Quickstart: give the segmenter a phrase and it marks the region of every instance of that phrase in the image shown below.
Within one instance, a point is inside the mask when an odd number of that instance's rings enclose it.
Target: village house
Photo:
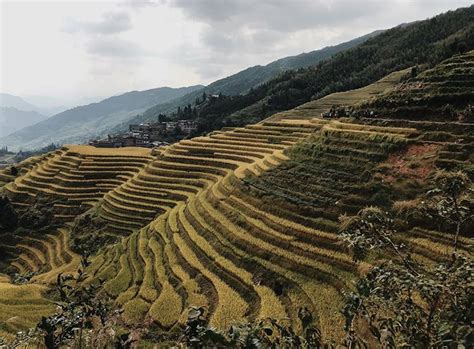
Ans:
[[[176,132],[184,135],[188,135],[197,130],[197,123],[193,120],[177,120],[179,121],[161,122],[156,123],[130,124],[129,129],[127,133],[111,136],[110,134],[106,139],[92,140],[88,144],[98,147],[126,147],[130,146],[147,147],[152,147],[166,145],[169,143],[162,142],[163,137]]]
[[[149,131],[149,140],[152,141],[160,141],[165,132],[166,128],[166,125],[163,123],[157,123],[151,125]]]
[[[177,125],[177,122],[165,122],[166,131],[168,132],[172,132],[176,129]]]
[[[197,130],[197,124],[195,121],[191,120],[179,120],[178,122],[178,126],[182,133],[187,134],[189,134]]]
[[[123,142],[119,139],[108,134],[107,138],[89,141],[89,145],[90,145],[101,148],[118,148],[123,146]]]

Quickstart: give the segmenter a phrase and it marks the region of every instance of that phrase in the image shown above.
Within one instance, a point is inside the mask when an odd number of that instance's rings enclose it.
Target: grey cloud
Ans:
[[[127,64],[140,61],[149,54],[135,43],[121,38],[121,34],[132,29],[130,9],[125,9],[118,11],[116,10],[103,13],[99,20],[95,21],[87,21],[74,19],[70,21],[65,25],[64,30],[69,33],[76,35],[80,38],[86,53],[101,58],[118,61],[122,60]],[[132,3],[133,6],[143,6],[151,1],[143,1],[137,1]]]
[[[216,0],[203,0],[199,1],[185,0],[170,0],[167,4],[181,9],[188,18],[205,24],[205,29],[201,35],[202,42],[208,49],[223,52],[232,53],[244,49],[264,52],[270,50],[280,42],[285,40],[293,33],[304,30],[328,27],[348,26],[358,20],[366,19],[384,9],[384,5],[381,1],[371,0],[358,1],[304,0],[289,1],[285,0],[261,0],[257,1],[247,0],[230,0],[226,1]]]
[[[103,14],[100,20],[96,21],[85,21],[73,19],[66,23],[64,27],[64,31],[71,33],[79,33],[81,32],[89,34],[107,35],[111,35],[127,31],[132,28],[130,14],[126,12],[123,11],[119,12],[108,12]]]
[[[301,52],[292,52],[286,49],[293,39],[299,40],[294,46],[295,50],[313,50],[328,44],[335,44],[378,29],[382,29],[407,21],[426,18],[450,9],[469,4],[469,0],[395,0],[389,1],[369,0],[161,0],[168,5],[180,9],[189,20],[198,22],[203,24],[198,45],[191,49],[195,53],[193,59],[185,62],[204,78],[230,70],[229,66],[235,66],[235,62],[255,64],[290,54],[297,54]],[[307,38],[312,42],[301,42],[303,37]],[[215,62],[220,62],[218,67]]]
[[[100,56],[105,57],[116,59],[140,59],[147,55],[147,52],[140,48],[139,46],[132,42],[115,37],[100,37],[89,40],[86,45],[86,52],[92,55]]]
[[[119,5],[126,7],[138,10],[142,8],[150,7],[151,6],[155,6],[159,5],[159,1],[155,0],[125,0]]]
[[[65,28],[68,32],[78,34],[88,54],[125,66],[130,65],[138,65],[151,54],[132,42],[124,40],[121,34],[131,29],[132,25],[131,16],[135,16],[138,12],[153,11],[152,7],[163,5],[180,10],[188,21],[200,23],[198,40],[178,45],[171,51],[159,54],[174,64],[182,65],[198,74],[202,79],[209,81],[237,71],[247,66],[258,64],[264,64],[281,57],[316,49],[329,44],[336,44],[377,29],[381,29],[407,21],[429,17],[446,10],[469,4],[469,0],[393,0],[389,1],[375,0],[121,0],[114,11],[106,13],[97,21],[71,21]]]
[[[414,14],[420,15],[418,19],[423,18],[424,14],[431,16],[447,9],[457,7],[453,0],[413,0],[409,1],[401,0],[387,1],[371,0],[235,0],[167,0],[168,5],[181,9],[186,16],[192,20],[205,24],[207,29],[202,33],[202,40],[207,47],[211,49],[231,51],[243,47],[259,47],[266,44],[269,48],[280,41],[285,40],[293,33],[306,30],[330,29],[334,31],[349,31],[351,26],[358,27],[362,25],[378,29],[384,29],[396,17],[407,17]],[[459,6],[464,3],[469,5],[469,0],[458,0]]]
[[[168,4],[182,9],[190,18],[212,25],[234,25],[237,29],[244,25],[250,28],[276,30],[285,32],[310,28],[329,24],[333,25],[360,17],[367,16],[384,8],[385,4],[380,1],[372,0],[356,1],[344,0],[340,1],[322,0],[296,0],[292,1],[282,0],[230,0],[226,1],[216,0],[203,0],[199,1],[185,0],[172,0]]]
[[[231,18],[245,13],[245,9],[249,10],[247,0],[241,1],[229,0],[231,1],[207,0],[194,1],[192,0],[170,0],[165,2],[172,6],[180,8],[184,10],[186,14],[195,19],[205,22],[217,22],[229,20]]]
[[[216,77],[221,76],[225,69],[226,68],[221,65],[209,64],[204,64],[199,66],[196,70],[196,71],[202,78],[207,79],[213,79]]]

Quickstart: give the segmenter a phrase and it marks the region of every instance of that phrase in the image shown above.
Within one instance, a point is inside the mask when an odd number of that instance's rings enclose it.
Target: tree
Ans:
[[[18,221],[18,217],[17,213],[11,204],[9,199],[5,196],[6,197],[0,197],[0,231],[5,230],[13,230],[17,225]]]
[[[352,248],[357,261],[363,260],[371,250],[384,252],[391,251],[393,258],[370,270],[365,277],[358,281],[355,292],[348,293],[342,313],[346,319],[347,338],[345,344],[350,347],[367,345],[359,333],[356,324],[364,322],[382,347],[393,348],[401,346],[420,348],[468,346],[474,338],[470,321],[474,316],[474,290],[471,286],[474,269],[474,262],[471,256],[459,256],[447,262],[432,266],[414,262],[404,245],[396,243],[393,221],[381,209],[370,207],[360,211],[357,216],[341,218],[341,236]],[[459,193],[461,187],[459,183],[450,189]]]
[[[247,348],[251,349],[255,348],[318,348],[322,347],[321,333],[313,324],[313,318],[306,308],[299,309],[298,313],[303,329],[303,336],[300,336],[295,333],[292,327],[273,319],[263,319],[255,322],[238,324],[232,325],[225,333],[207,325],[207,320],[205,314],[205,309],[201,307],[192,307],[189,311],[186,326],[178,343],[184,344],[190,348]]]
[[[166,115],[165,114],[161,114],[161,112],[158,116],[158,122],[160,122],[160,123],[168,121],[168,119]]]
[[[357,283],[356,291],[348,294],[342,312],[346,319],[346,330],[348,334],[348,343],[363,343],[354,324],[358,321],[365,321],[372,335],[378,340],[382,347],[390,348],[401,347],[425,348],[440,347],[458,348],[463,346],[467,348],[474,338],[470,322],[474,315],[474,292],[470,284],[474,270],[474,264],[472,260],[461,256],[454,263],[442,264],[431,270],[425,270],[415,275],[402,265],[391,261],[372,269],[366,276]]]
[[[17,176],[19,171],[18,170],[16,166],[11,166],[10,171],[11,175],[15,176],[15,177]]]
[[[470,208],[469,209],[467,199],[471,192],[470,186],[471,182],[468,176],[464,173],[460,171],[456,172],[449,172],[441,170],[436,173],[433,180],[435,188],[431,190],[427,193],[427,199],[424,203],[424,205],[429,217],[434,218],[439,217],[446,220],[449,223],[455,226],[454,241],[453,240],[454,253],[456,253],[458,248],[458,239],[462,226],[474,217]]]
[[[116,339],[114,329],[120,317],[120,311],[112,311],[112,300],[98,292],[103,289],[103,282],[85,287],[83,283],[87,276],[84,270],[89,264],[88,260],[83,257],[80,267],[75,275],[58,274],[54,292],[57,299],[57,312],[47,317],[43,317],[34,330],[30,331],[26,337],[23,332],[16,341],[18,346],[25,347],[41,338],[45,348],[54,349],[65,347],[84,348],[89,347],[94,348],[105,347]],[[116,345],[117,348],[125,348],[124,346]]]
[[[394,241],[393,236],[395,231],[393,227],[393,221],[386,212],[377,207],[366,207],[358,212],[356,216],[344,216],[339,217],[340,223],[340,227],[339,234],[348,245],[352,248],[354,261],[360,261],[364,260],[370,250],[379,249],[383,249],[395,254],[409,266],[411,262],[406,254],[404,256],[402,250],[404,246],[398,244]]]

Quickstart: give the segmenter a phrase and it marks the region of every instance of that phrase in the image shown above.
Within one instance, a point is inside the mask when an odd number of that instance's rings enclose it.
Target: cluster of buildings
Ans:
[[[150,148],[168,145],[168,143],[161,141],[167,136],[174,135],[178,136],[181,135],[185,136],[190,134],[197,130],[197,123],[193,120],[176,120],[178,121],[137,124],[130,124],[128,133],[113,135],[108,135],[107,138],[95,140],[91,140],[89,144],[96,147],[102,147],[113,148],[133,146],[144,147],[150,147]]]

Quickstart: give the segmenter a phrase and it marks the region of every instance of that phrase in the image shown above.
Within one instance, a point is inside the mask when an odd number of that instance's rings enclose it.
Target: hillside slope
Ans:
[[[360,110],[370,111],[373,115],[394,118],[408,118],[416,120],[432,120],[447,121],[445,120],[474,122],[474,50],[463,55],[458,55],[441,63],[433,68],[413,77],[390,92],[368,101],[359,107]]]
[[[81,220],[89,223],[91,219],[106,225],[99,235],[128,235],[128,237],[100,253],[90,267],[90,282],[105,279],[104,290],[124,306],[126,320],[132,322],[148,316],[164,330],[184,322],[186,309],[191,305],[202,305],[208,307],[212,324],[221,327],[245,318],[289,318],[297,324],[297,309],[305,304],[317,313],[326,337],[336,337],[342,320],[338,316],[329,318],[324,314],[335,314],[343,299],[340,293],[357,274],[357,266],[341,246],[333,233],[321,230],[304,221],[296,221],[266,211],[264,206],[255,206],[253,199],[241,190],[242,178],[261,174],[288,160],[283,151],[323,128],[329,121],[292,119],[265,122],[247,127],[213,133],[207,136],[184,141],[156,152],[152,161],[104,196],[94,209],[91,218]],[[57,202],[55,215],[76,214],[78,205],[102,197],[95,188],[103,165],[90,163],[87,150],[83,147],[74,151],[63,149],[47,157],[25,174],[6,185],[4,191],[19,210],[40,193],[66,198],[71,203]],[[39,273],[34,280],[47,283],[54,280],[54,273],[63,270],[55,255],[46,251],[55,249],[53,238],[93,241],[96,233],[87,223],[82,230],[76,228],[82,224],[77,221],[73,230],[42,239],[38,236],[12,240],[20,254],[14,255],[15,248],[3,246],[16,272],[32,271]],[[98,179],[89,187],[78,182],[86,174]],[[403,138],[412,131],[402,130],[397,133]],[[74,203],[75,211],[68,209]]]
[[[53,142],[62,144],[67,143],[82,143],[105,133],[116,124],[130,119],[137,114],[158,103],[166,102],[201,88],[201,85],[174,89],[166,87],[143,91],[135,91],[108,98],[100,102],[74,108],[55,115],[37,124],[27,127],[12,134],[7,137],[0,138],[0,146],[6,145],[13,149],[34,149],[44,146]]]
[[[404,70],[394,72],[374,83],[354,90],[333,93],[324,97],[305,103],[293,109],[275,114],[268,118],[268,120],[290,119],[292,118],[301,119],[319,117],[333,106],[347,106],[345,107],[355,106],[362,101],[369,100],[375,97],[383,95],[389,92],[411,73],[409,68]]]
[[[337,237],[338,215],[353,212],[366,205],[383,203],[393,199],[387,191],[397,192],[396,188],[383,183],[388,178],[393,157],[430,144],[424,140],[434,136],[429,127],[417,125],[380,126],[351,121],[319,119],[319,110],[313,117],[269,119],[257,124],[183,141],[162,151],[156,160],[130,180],[108,194],[101,205],[99,215],[113,230],[133,232],[128,237],[99,256],[91,268],[94,280],[107,278],[104,288],[124,308],[127,321],[133,322],[149,316],[164,330],[185,320],[185,309],[192,304],[207,307],[212,325],[223,328],[236,320],[265,318],[270,312],[274,318],[289,318],[297,325],[297,309],[305,303],[317,316],[318,324],[327,338],[338,338],[342,319],[337,314],[343,298],[341,290],[346,289],[366,266],[354,262]],[[448,250],[449,240],[430,226],[416,226],[408,234],[397,237],[414,248],[416,258],[435,261],[449,258]],[[391,76],[372,86],[344,94],[345,100],[356,103],[385,91],[399,80]],[[471,161],[468,148],[454,149],[452,140],[440,144],[433,166],[447,167],[442,158],[447,151],[463,154],[458,160],[466,166]],[[474,124],[450,124],[448,129],[453,139],[472,132]],[[273,152],[251,167],[245,166],[245,158],[255,157],[265,149]],[[407,195],[415,195],[427,185],[421,184],[410,191],[406,190]],[[470,240],[463,238],[463,251],[471,253]],[[408,188],[417,183],[412,177],[407,177]],[[100,265],[120,265],[113,271]],[[465,137],[465,143],[472,144],[472,137]],[[276,150],[288,150],[276,157]],[[333,100],[341,100],[340,95],[336,94]]]
[[[102,235],[116,236],[116,243],[103,245],[87,269],[88,278],[84,284],[104,282],[102,293],[114,299],[117,306],[123,308],[123,320],[132,325],[147,320],[158,333],[176,330],[186,321],[187,310],[192,305],[206,307],[209,323],[219,328],[227,328],[235,322],[268,318],[286,319],[300,332],[299,309],[305,307],[315,315],[314,320],[324,339],[337,340],[343,337],[344,319],[340,312],[345,292],[353,287],[355,280],[385,256],[371,255],[367,262],[356,262],[337,234],[339,214],[351,214],[368,204],[388,208],[394,200],[415,198],[428,189],[430,176],[438,169],[472,169],[474,124],[463,122],[379,118],[321,118],[320,111],[328,111],[333,102],[349,105],[359,104],[368,98],[382,98],[390,92],[407,73],[402,71],[364,88],[331,95],[307,105],[253,125],[222,130],[154,150],[151,154],[141,154],[145,159],[132,169],[117,159],[137,150],[127,148],[110,150],[113,154],[97,155],[104,150],[81,147],[60,150],[36,161],[13,181],[8,176],[4,190],[19,212],[32,210],[31,206],[43,193],[65,198],[77,207],[95,200],[92,208],[72,222],[68,217],[61,217],[73,224],[57,231],[25,236],[14,236],[13,247],[5,238],[2,246],[8,253],[8,270],[23,273],[33,270],[32,288],[39,283],[50,284],[58,273],[70,268],[76,256],[70,247],[98,247]],[[449,227],[430,220],[405,225],[395,238],[412,249],[414,259],[431,263],[448,260],[451,256]],[[464,236],[459,239],[460,253],[472,257],[472,238]],[[123,173],[113,186],[104,176],[109,173]],[[472,65],[472,57],[465,55],[456,57],[467,67]],[[445,64],[446,69],[458,70],[456,65]],[[466,91],[470,80],[466,74]]]
[[[242,126],[259,121],[277,112],[291,109],[309,101],[334,92],[345,91],[365,86],[378,80],[392,72],[418,65],[421,70],[429,68],[463,49],[474,49],[474,6],[442,14],[430,19],[398,26],[367,39],[355,47],[339,52],[315,65],[295,70],[289,70],[248,91],[248,93],[232,98],[232,93],[223,88],[225,81],[219,81],[209,93],[221,93],[228,96],[218,105],[198,111],[197,120],[200,125],[201,133],[227,126]],[[192,104],[198,95],[190,95],[166,105],[161,105],[151,108],[135,119],[138,122],[155,119],[160,113],[174,113],[177,107]],[[113,130],[123,129],[126,125],[122,125]]]
[[[158,114],[163,113],[169,113],[175,111],[178,107],[193,103],[197,97],[201,97],[202,93],[213,94],[237,95],[247,93],[250,89],[255,88],[284,72],[290,70],[295,70],[315,65],[321,61],[329,58],[335,54],[354,47],[379,34],[384,31],[379,30],[349,41],[333,46],[331,46],[294,56],[286,57],[270,63],[264,66],[253,66],[230,76],[216,81],[198,91],[191,93],[176,100],[171,103],[159,104],[149,109],[142,114],[137,116],[132,122],[137,123],[155,120]],[[115,130],[125,129],[127,125],[119,125]]]
[[[313,67],[296,71],[290,71],[264,84],[247,95],[247,101],[240,99],[238,110],[231,108],[219,115],[222,125],[230,124],[239,125],[244,124],[250,120],[260,120],[277,112],[291,109],[309,101],[313,99],[318,99],[330,93],[350,90],[368,85],[382,78],[392,72],[418,65],[421,70],[431,67],[461,50],[474,49],[474,5],[470,7],[447,12],[430,19],[412,23],[387,30],[380,34],[351,49],[337,54]],[[208,115],[199,115],[204,119]]]

